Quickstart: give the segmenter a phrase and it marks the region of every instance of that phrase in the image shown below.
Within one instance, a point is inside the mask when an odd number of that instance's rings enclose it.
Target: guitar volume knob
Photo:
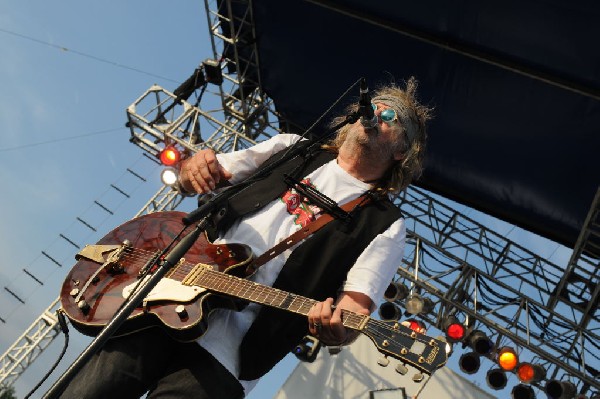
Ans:
[[[188,314],[186,309],[185,306],[180,304],[175,309],[175,311],[181,320],[188,317]]]
[[[87,315],[90,309],[90,307],[88,303],[83,299],[81,299],[77,304],[78,308],[81,310],[84,315]]]

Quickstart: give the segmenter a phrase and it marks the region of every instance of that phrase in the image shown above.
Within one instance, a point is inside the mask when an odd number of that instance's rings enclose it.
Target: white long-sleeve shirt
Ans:
[[[215,244],[226,243],[242,243],[248,245],[257,257],[301,228],[301,223],[311,217],[313,209],[297,205],[291,198],[295,193],[289,192],[281,198],[268,204],[262,209],[237,222],[221,237],[215,240]],[[379,302],[402,260],[406,233],[403,219],[398,219],[388,229],[373,240],[358,258],[348,274],[342,290],[364,293],[375,303]],[[235,376],[240,375],[239,348],[242,340],[258,313],[261,305],[251,304],[239,312],[223,309],[214,311],[210,316],[208,329],[197,341],[207,350]],[[281,134],[245,150],[217,155],[219,163],[233,175],[230,183],[236,183],[244,180],[272,155],[300,140],[298,135]],[[321,192],[341,205],[352,200],[367,191],[372,186],[353,177],[340,167],[334,159],[305,177]],[[288,257],[294,247],[285,251],[262,266],[258,270],[251,278],[255,282],[271,286],[274,282]],[[241,382],[247,395],[259,380]]]

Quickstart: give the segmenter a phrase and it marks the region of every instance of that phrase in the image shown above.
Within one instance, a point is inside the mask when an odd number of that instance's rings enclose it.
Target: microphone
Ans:
[[[365,78],[362,78],[360,85],[359,110],[360,118],[360,122],[365,128],[370,129],[375,128],[377,125],[378,119],[375,114],[371,103],[371,99]]]

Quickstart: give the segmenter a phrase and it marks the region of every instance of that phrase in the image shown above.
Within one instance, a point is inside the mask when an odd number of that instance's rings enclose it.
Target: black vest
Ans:
[[[334,219],[307,239],[293,251],[276,280],[273,287],[317,300],[323,300],[329,297],[335,298],[349,270],[362,252],[377,235],[383,232],[395,221],[401,217],[400,209],[385,197],[370,202],[365,206],[347,222]],[[293,348],[308,332],[308,323],[306,317],[264,306],[259,312],[258,316],[243,339],[240,351],[241,369],[239,379],[252,380],[261,377],[290,352]],[[299,177],[304,177],[330,160],[334,159],[336,155],[323,151],[319,151],[306,161],[300,157],[278,167],[270,175],[242,192],[238,201],[231,200],[228,214],[219,226],[219,230],[228,228],[235,219],[262,207],[282,194],[288,189],[283,181],[283,174],[288,173],[300,164]],[[278,156],[274,155],[266,164]]]

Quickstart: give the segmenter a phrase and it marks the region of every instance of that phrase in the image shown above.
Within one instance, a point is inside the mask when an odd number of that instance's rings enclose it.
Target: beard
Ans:
[[[348,146],[353,154],[360,154],[364,157],[373,161],[394,160],[394,155],[402,145],[401,135],[395,134],[392,140],[382,140],[380,131],[378,127],[374,128],[375,132],[371,132],[367,131],[360,126],[352,125],[348,130],[344,144]]]

